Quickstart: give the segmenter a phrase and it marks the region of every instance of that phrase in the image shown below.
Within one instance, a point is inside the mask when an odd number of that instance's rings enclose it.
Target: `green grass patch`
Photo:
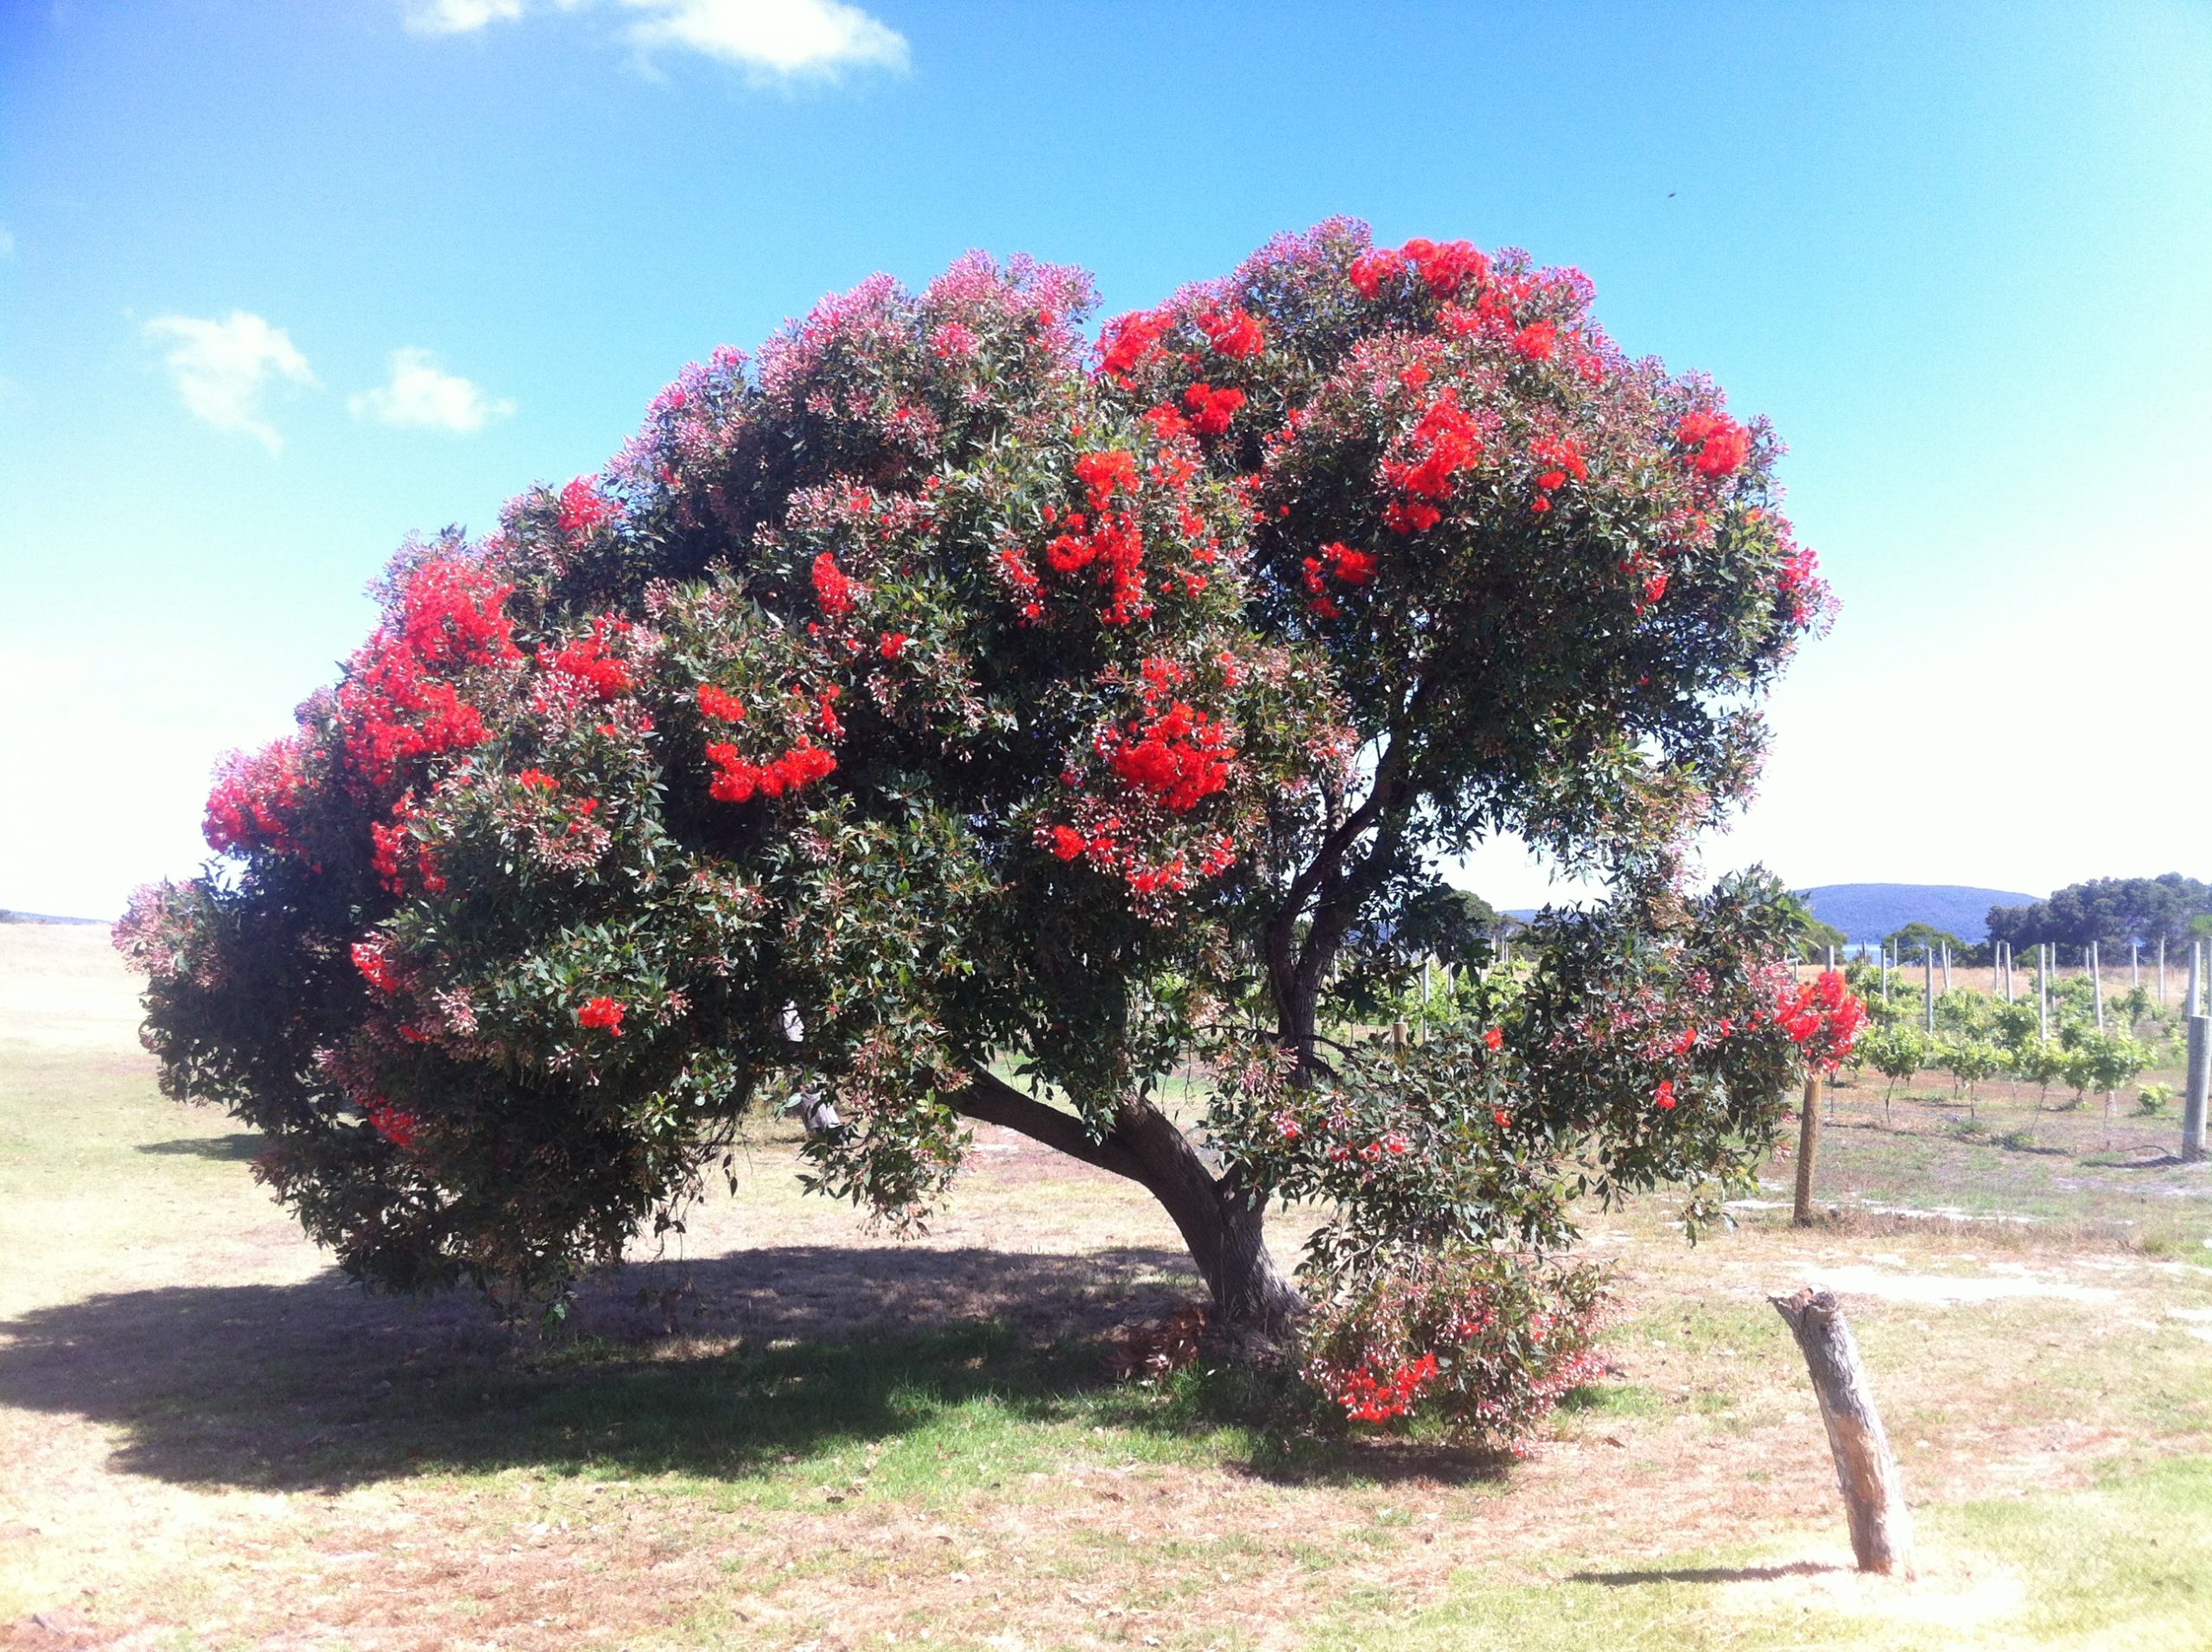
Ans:
[[[1312,1639],[1313,1652],[1707,1652],[1804,1648],[1879,1648],[1885,1652],[1945,1652],[1965,1648],[2201,1649],[2212,1642],[2212,1458],[2145,1466],[2111,1477],[2090,1492],[1986,1501],[1922,1511],[1919,1526],[1929,1573],[1916,1584],[1878,1582],[1794,1566],[1791,1555],[1751,1548],[1685,1553],[1621,1566],[1583,1566],[1535,1585],[1472,1573],[1458,1579],[1446,1603],[1407,1617],[1389,1601],[1351,1601]]]

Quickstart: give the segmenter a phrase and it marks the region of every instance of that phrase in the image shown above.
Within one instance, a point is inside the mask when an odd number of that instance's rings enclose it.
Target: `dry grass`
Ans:
[[[744,1191],[702,1209],[675,1255],[598,1286],[561,1337],[499,1324],[474,1302],[386,1303],[347,1288],[249,1181],[246,1140],[223,1120],[162,1102],[128,1039],[127,988],[91,932],[0,928],[0,1647],[557,1648],[950,1646],[1536,1644],[1586,1607],[1604,1645],[1777,1645],[1775,1622],[1821,1623],[1826,1644],[1904,1644],[1891,1606],[1826,1570],[1743,1566],[1745,1556],[1813,1556],[1840,1539],[1832,1471],[1793,1350],[1763,1298],[1821,1268],[2020,1277],[2081,1293],[1953,1306],[1860,1297],[1852,1307],[1916,1499],[1961,1554],[1904,1604],[1943,1633],[2013,1611],[2038,1576],[1978,1558],[2002,1517],[2212,1446],[2212,1273],[2202,1178],[2176,1171],[2161,1239],[2080,1212],[2135,1172],[2077,1162],[1998,1192],[2052,1201],[2034,1225],[1884,1216],[1875,1204],[1950,1204],[1942,1175],[1974,1183],[1986,1145],[1854,1123],[1827,1142],[1847,1214],[1809,1231],[1753,1209],[1740,1230],[1689,1250],[1659,1200],[1594,1219],[1591,1249],[1618,1264],[1630,1313],[1610,1336],[1608,1380],[1575,1396],[1552,1446],[1516,1465],[1410,1441],[1346,1444],[1273,1434],[1226,1376],[1135,1388],[1104,1380],[1099,1344],[1113,1325],[1185,1300],[1194,1288],[1170,1223],[1135,1190],[988,1130],[953,1217],[918,1244],[872,1239],[845,1210],[795,1195],[787,1134],[763,1134]]]

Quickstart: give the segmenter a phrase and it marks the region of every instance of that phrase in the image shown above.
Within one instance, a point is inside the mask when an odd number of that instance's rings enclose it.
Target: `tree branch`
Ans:
[[[1009,1128],[1054,1150],[1108,1172],[1147,1185],[1149,1181],[1137,1156],[1109,1134],[1104,1141],[1095,1140],[1079,1118],[1041,1102],[1004,1082],[980,1064],[970,1064],[971,1083],[948,1096],[956,1111],[966,1117]]]

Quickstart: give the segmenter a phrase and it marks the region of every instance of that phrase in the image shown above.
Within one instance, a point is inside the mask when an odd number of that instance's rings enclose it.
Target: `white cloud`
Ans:
[[[434,35],[447,35],[473,32],[492,22],[516,20],[524,14],[524,0],[411,0],[405,12],[405,25],[412,32]]]
[[[667,48],[692,51],[743,69],[754,80],[767,81],[830,77],[851,66],[905,70],[909,61],[908,43],[901,35],[859,8],[839,0],[613,0],[621,9],[639,15],[623,37],[645,52]],[[406,27],[414,33],[442,35],[470,33],[547,9],[548,0],[404,0]],[[564,12],[593,3],[593,0],[550,0],[552,6]]]
[[[512,415],[516,404],[509,400],[493,400],[474,382],[441,369],[432,352],[407,346],[394,352],[391,358],[391,379],[387,384],[348,397],[348,408],[354,416],[396,427],[435,429],[461,434],[476,432],[490,421]]]
[[[626,32],[629,41],[645,49],[671,46],[689,49],[743,68],[758,79],[787,79],[831,74],[851,65],[903,70],[908,64],[908,45],[902,35],[861,10],[836,0],[620,0],[622,6],[646,15]]]
[[[235,309],[221,321],[168,315],[155,317],[144,325],[146,337],[172,343],[165,359],[186,409],[218,429],[252,434],[273,454],[282,449],[281,436],[261,416],[264,389],[273,377],[310,387],[317,384],[308,363],[284,331],[256,315]]]

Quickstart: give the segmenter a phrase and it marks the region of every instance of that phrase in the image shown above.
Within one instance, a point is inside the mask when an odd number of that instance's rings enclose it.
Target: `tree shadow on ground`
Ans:
[[[193,1156],[217,1161],[242,1162],[249,1160],[268,1149],[268,1138],[257,1133],[237,1133],[213,1138],[188,1138],[138,1144],[136,1150],[143,1153],[168,1156]]]
[[[2101,1150],[2083,1155],[2078,1162],[2089,1168],[2127,1172],[2156,1171],[2190,1166],[2212,1161],[2190,1160],[2171,1150],[2137,1147]]]
[[[1135,1247],[1077,1255],[1004,1254],[979,1249],[791,1246],[631,1268],[586,1291],[559,1331],[504,1320],[473,1295],[407,1300],[371,1297],[333,1270],[302,1284],[173,1287],[103,1294],[0,1321],[0,1405],[82,1418],[116,1430],[113,1468],[176,1484],[326,1492],[410,1474],[534,1468],[569,1474],[743,1478],[772,1474],[819,1455],[912,1433],[955,1407],[988,1397],[998,1417],[1222,1438],[1217,1448],[1249,1473],[1284,1480],[1491,1477],[1501,1471],[1493,1456],[1399,1442],[1378,1446],[1285,1435],[1266,1426],[1268,1395],[1233,1374],[1149,1388],[1109,1381],[1098,1338],[1115,1324],[1161,1313],[1195,1293],[1186,1256]]]
[[[1579,1572],[1569,1574],[1569,1581],[1624,1587],[1673,1583],[1710,1584],[1740,1582],[1776,1581],[1789,1578],[1821,1576],[1851,1572],[1852,1568],[1834,1562],[1799,1561],[1747,1566],[1659,1569],[1613,1572]]]

